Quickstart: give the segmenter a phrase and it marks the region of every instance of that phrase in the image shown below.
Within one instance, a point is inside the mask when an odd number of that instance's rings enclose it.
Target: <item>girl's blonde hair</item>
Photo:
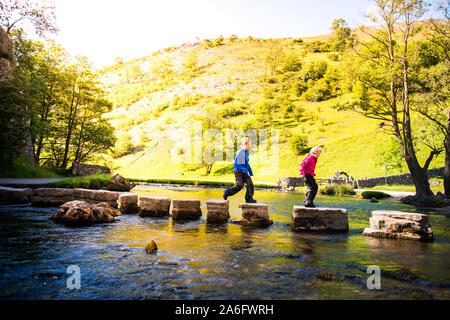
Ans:
[[[317,146],[313,147],[310,151],[310,154],[316,154],[316,156],[318,152],[320,155],[323,151],[323,148],[319,146]]]

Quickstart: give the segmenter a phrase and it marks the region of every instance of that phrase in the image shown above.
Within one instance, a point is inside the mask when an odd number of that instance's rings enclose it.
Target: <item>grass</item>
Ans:
[[[59,168],[52,168],[40,167],[36,165],[31,163],[27,160],[23,158],[19,157],[7,166],[5,167],[0,167],[0,177],[5,178],[61,178],[67,175],[67,171]]]
[[[353,188],[347,185],[330,184],[330,185],[325,186],[323,189],[319,189],[321,194],[330,195],[341,195],[339,196],[348,195],[356,195],[356,193],[353,189]]]
[[[390,195],[383,192],[377,191],[363,191],[362,193],[361,191],[361,196],[365,199],[370,199],[374,198],[378,199],[389,198],[390,196]]]
[[[373,190],[379,190],[394,191],[415,192],[415,186],[413,185],[379,185],[377,186],[368,188],[364,188],[364,189]],[[432,178],[434,179],[430,179],[430,181],[435,181],[437,180],[441,182],[440,185],[435,186],[431,186],[431,190],[435,193],[439,192],[444,193],[443,179],[438,179]]]
[[[50,187],[61,188],[77,188],[96,189],[100,189],[104,187],[108,182],[112,180],[112,174],[99,174],[98,173],[94,174],[85,176],[68,178],[63,180],[53,182],[46,184]]]

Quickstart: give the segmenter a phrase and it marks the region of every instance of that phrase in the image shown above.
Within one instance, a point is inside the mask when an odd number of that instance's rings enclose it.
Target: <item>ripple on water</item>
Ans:
[[[318,206],[343,207],[348,210],[350,231],[343,234],[292,233],[290,229],[290,218],[293,205],[301,204],[304,196],[296,194],[284,194],[268,191],[257,191],[257,199],[268,204],[273,225],[266,229],[245,228],[235,224],[215,225],[206,224],[205,215],[198,221],[175,223],[169,218],[158,219],[141,218],[136,215],[122,215],[112,224],[74,229],[55,224],[48,218],[57,208],[35,208],[24,205],[0,207],[0,299],[7,299],[187,299],[375,299],[398,298],[449,299],[449,218],[431,211],[430,216],[436,242],[426,243],[370,238],[361,235],[362,230],[367,227],[372,210],[384,209],[410,211],[412,207],[396,202],[385,200],[375,204],[350,197],[334,197],[318,196]],[[169,187],[140,186],[136,192],[142,195],[168,196],[174,199],[201,199],[204,212],[206,199],[220,199],[223,191],[219,188]],[[73,264],[79,265],[82,273],[82,289],[71,291],[66,288],[67,267]],[[382,291],[368,290],[366,286],[369,265],[379,265],[382,271]],[[230,214],[232,218],[240,217],[239,203],[243,201],[243,193],[230,198]],[[154,255],[145,254],[144,247],[151,238],[158,244],[158,252]]]

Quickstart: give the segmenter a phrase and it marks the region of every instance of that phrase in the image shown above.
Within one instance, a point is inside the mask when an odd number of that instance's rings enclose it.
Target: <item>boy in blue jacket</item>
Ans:
[[[246,203],[256,203],[257,201],[253,199],[254,192],[254,188],[253,183],[251,177],[253,174],[252,170],[249,164],[249,151],[251,147],[251,143],[250,139],[247,135],[243,140],[242,144],[242,148],[238,151],[235,157],[234,168],[234,172],[236,181],[235,185],[225,190],[223,197],[226,201],[228,197],[239,192],[243,187],[244,183],[246,184],[246,192],[245,197]]]

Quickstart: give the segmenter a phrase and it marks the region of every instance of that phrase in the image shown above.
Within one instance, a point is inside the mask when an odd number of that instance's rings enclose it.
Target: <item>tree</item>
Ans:
[[[429,23],[430,33],[431,40],[421,45],[422,55],[420,73],[423,77],[421,82],[423,91],[420,94],[417,102],[414,106],[414,110],[418,111],[421,115],[433,123],[444,138],[445,161],[444,172],[444,188],[446,197],[450,197],[450,109],[449,100],[450,94],[449,85],[450,63],[450,26],[449,21],[448,2],[447,5],[441,5],[441,11],[445,19],[444,22],[439,20],[431,19]],[[433,143],[429,148],[437,149]]]
[[[33,29],[37,35],[42,37],[46,32],[55,33],[58,31],[56,25],[56,16],[54,12],[55,8],[51,1],[39,0],[40,1],[28,0],[2,0],[0,3],[0,26],[4,28],[9,35],[14,29],[26,27],[27,23],[35,28]]]
[[[332,33],[331,41],[333,45],[335,50],[341,52],[345,51],[349,47],[353,46],[354,39],[352,35],[352,30],[348,26],[344,19],[340,18],[334,20],[331,27]]]
[[[417,31],[416,21],[423,15],[425,8],[424,2],[417,0],[376,0],[377,13],[371,17],[375,23],[381,20],[384,25],[383,30],[370,31],[363,26],[360,30],[369,36],[369,41],[360,43],[355,66],[350,71],[361,84],[362,88],[359,95],[354,102],[338,106],[338,109],[351,109],[360,113],[367,117],[382,121],[379,125],[395,136],[403,154],[416,189],[415,201],[426,199],[433,196],[428,179],[427,171],[430,163],[436,154],[435,150],[431,151],[423,166],[419,164],[413,142],[410,95],[412,78],[410,72],[417,66],[412,57],[410,40]]]
[[[280,44],[276,43],[270,47],[265,56],[266,72],[269,70],[271,76],[273,76],[278,67],[283,63],[285,55],[284,51]]]
[[[389,166],[395,169],[402,170],[404,159],[402,151],[399,146],[398,142],[396,141],[395,137],[391,136],[388,141],[382,141],[376,148],[375,164],[382,167]]]

